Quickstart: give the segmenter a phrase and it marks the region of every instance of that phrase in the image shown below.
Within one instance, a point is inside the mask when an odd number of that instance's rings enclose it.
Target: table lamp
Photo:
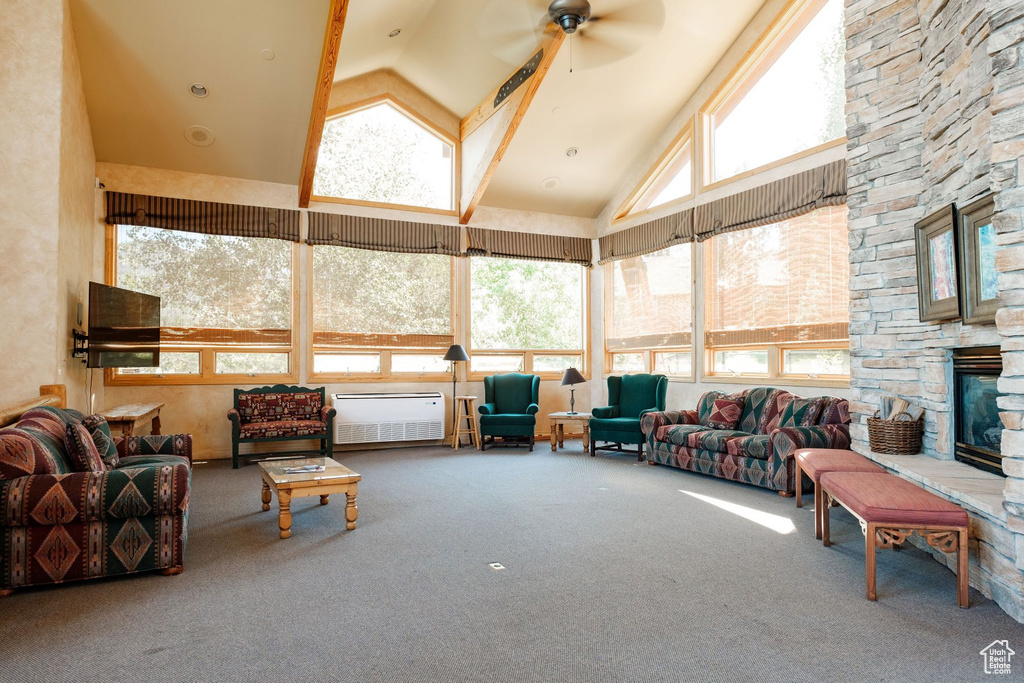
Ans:
[[[568,367],[565,371],[560,385],[570,385],[570,410],[568,414],[572,415],[577,413],[574,409],[574,387],[573,385],[586,382],[586,380],[582,374],[575,367]]]

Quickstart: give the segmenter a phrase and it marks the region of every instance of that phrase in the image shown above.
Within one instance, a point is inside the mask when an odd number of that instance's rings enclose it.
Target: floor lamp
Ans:
[[[458,418],[458,407],[456,399],[457,367],[458,362],[463,361],[468,361],[469,357],[464,348],[458,344],[452,344],[442,359],[451,362],[452,366],[453,395],[453,417],[452,440],[452,446],[455,446],[455,435],[457,430]]]

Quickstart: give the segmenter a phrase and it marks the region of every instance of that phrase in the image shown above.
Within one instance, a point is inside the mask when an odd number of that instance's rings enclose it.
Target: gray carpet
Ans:
[[[590,458],[572,441],[565,452],[505,450],[400,449],[340,455],[340,460],[362,474],[358,529],[345,532],[343,497],[322,508],[315,497],[293,503],[293,537],[278,540],[275,511],[261,512],[256,465],[233,471],[222,463],[196,466],[186,571],[178,577],[147,575],[20,592],[0,602],[0,681],[477,681],[491,683],[534,681],[985,681],[979,651],[993,640],[1009,638],[1011,648],[1024,652],[1024,628],[973,589],[968,611],[956,607],[954,575],[918,549],[879,553],[879,602],[865,600],[863,541],[858,527],[843,510],[833,514],[834,548],[826,549],[812,538],[812,512],[767,491],[611,455]],[[681,489],[793,520],[797,531],[784,535],[685,493]],[[1024,674],[1023,653],[1013,673]]]

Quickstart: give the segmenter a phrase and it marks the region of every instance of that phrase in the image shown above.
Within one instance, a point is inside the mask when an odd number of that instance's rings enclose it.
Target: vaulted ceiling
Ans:
[[[70,0],[98,160],[296,184],[330,0],[177,0],[165,3],[124,0]],[[562,46],[482,197],[481,205],[587,217],[597,216],[622,184],[628,169],[646,152],[762,5],[764,0],[728,0],[722,4],[700,0],[590,0],[596,16],[629,17],[656,4],[660,27],[632,34],[634,51],[610,63],[594,65],[602,55],[582,32]],[[531,55],[540,38],[547,0],[350,0],[334,78],[339,81],[379,69],[392,69],[461,119]],[[215,143],[201,148],[186,141],[185,129],[196,124],[212,130]],[[195,98],[188,89],[196,81],[210,89],[207,98]],[[557,178],[554,188],[541,187],[543,180]],[[575,157],[565,156],[568,147],[579,149]]]

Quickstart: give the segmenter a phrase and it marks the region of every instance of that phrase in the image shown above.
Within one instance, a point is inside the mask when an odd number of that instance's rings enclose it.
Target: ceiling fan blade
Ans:
[[[543,0],[493,0],[484,7],[478,21],[478,34],[487,41],[490,51],[501,60],[514,65],[522,64],[530,58],[534,50],[541,40],[543,29],[547,22],[546,9],[538,9],[535,5]]]
[[[591,31],[585,31],[579,30],[571,37],[574,68],[585,70],[597,68],[624,59],[638,50],[643,41],[630,41],[619,39],[607,40]]]
[[[650,32],[660,30],[664,23],[665,15],[663,0],[621,0],[619,3],[607,2],[602,4],[602,11],[596,14],[590,21],[605,24],[614,22],[618,26],[625,28],[627,24],[631,30]]]

